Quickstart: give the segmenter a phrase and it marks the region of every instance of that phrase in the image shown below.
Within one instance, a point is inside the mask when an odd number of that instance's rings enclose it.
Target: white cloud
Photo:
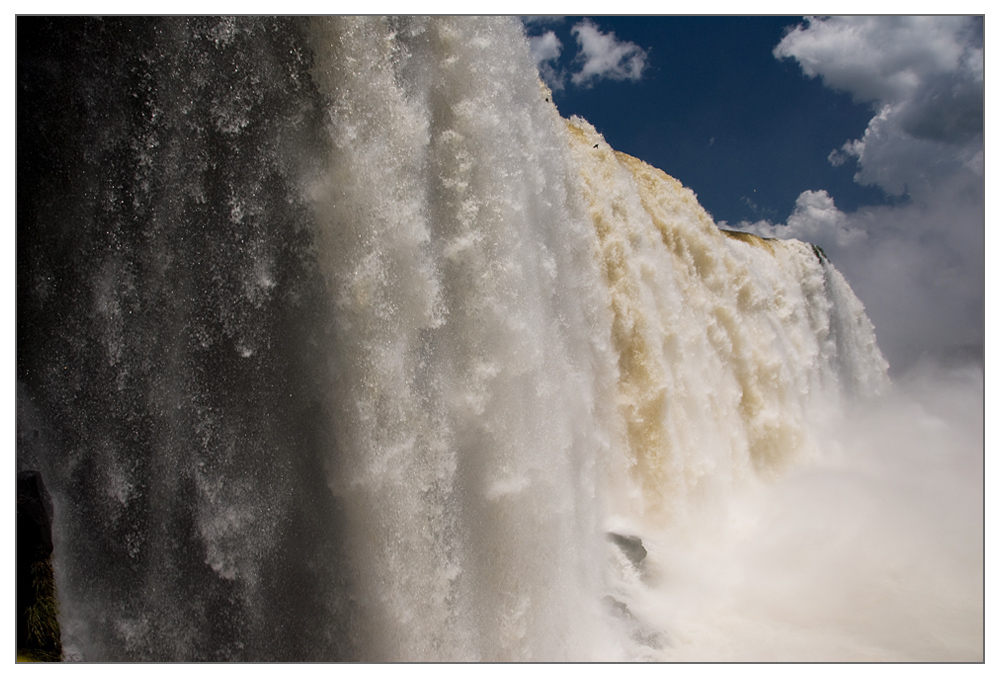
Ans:
[[[529,42],[532,56],[539,70],[539,74],[546,83],[554,90],[560,90],[564,88],[565,75],[556,66],[562,50],[562,44],[554,32],[550,30],[541,35],[529,37]]]
[[[807,17],[805,23],[788,33],[774,49],[776,58],[795,58],[809,77],[820,76],[828,87],[849,92],[860,101],[897,102],[913,98],[919,90],[936,77],[976,68],[972,62],[978,61],[979,80],[982,75],[982,48],[968,43],[975,38],[981,43],[981,25],[978,31],[972,19],[967,17],[832,17],[820,19]]]
[[[744,223],[740,225],[742,229],[764,237],[772,237],[793,238],[828,246],[833,245],[838,249],[859,243],[867,238],[867,233],[851,224],[847,215],[836,207],[833,198],[824,190],[803,192],[797,197],[795,208],[785,224],[774,224],[768,221],[760,221],[752,224]]]
[[[861,138],[850,140],[829,156],[835,167],[854,157],[858,162],[857,182],[878,186],[894,196],[926,190],[937,181],[965,168],[976,174],[982,143],[984,97],[983,78],[983,27],[981,19],[973,17],[884,17],[810,18],[786,35],[773,51],[776,58],[795,58],[809,77],[821,77],[826,86],[849,93],[858,101],[870,102],[876,112]]]
[[[855,180],[906,198],[897,204],[864,207],[850,214],[840,211],[826,190],[803,191],[785,225],[764,221],[738,226],[761,235],[798,238],[821,246],[847,278],[867,308],[886,356],[897,369],[911,363],[921,352],[983,344],[985,192],[984,187],[982,19],[971,17],[851,17],[809,20],[787,34],[773,52],[777,58],[795,58],[807,76],[820,77],[827,86],[850,93],[856,100],[871,102],[874,114],[860,138],[849,140],[828,155],[834,167],[857,161]]]
[[[563,90],[567,82],[580,87],[590,87],[602,79],[640,81],[646,68],[647,52],[633,42],[618,40],[614,32],[603,33],[593,21],[586,19],[574,25],[570,31],[576,40],[578,50],[568,67],[559,65],[563,52],[563,45],[554,30],[546,30],[545,26],[561,23],[566,17],[539,17],[520,17],[528,38],[532,56],[538,68],[540,76],[553,91]]]
[[[646,64],[647,52],[634,43],[618,40],[613,32],[603,33],[588,19],[573,26],[572,31],[581,49],[575,60],[581,66],[571,77],[572,83],[582,86],[589,86],[599,79],[626,80],[638,81],[641,77]]]
[[[830,159],[835,167],[854,157],[859,165],[854,180],[864,185],[876,185],[892,195],[918,195],[932,189],[936,183],[958,173],[968,172],[970,180],[978,181],[982,176],[982,137],[967,142],[949,141],[917,137],[906,130],[904,117],[907,113],[918,114],[913,105],[907,107],[886,104],[870,122],[861,138],[845,142],[841,148],[831,153]]]
[[[553,31],[547,31],[543,35],[530,38],[530,46],[532,55],[536,63],[546,61],[559,59],[561,51],[562,45]]]

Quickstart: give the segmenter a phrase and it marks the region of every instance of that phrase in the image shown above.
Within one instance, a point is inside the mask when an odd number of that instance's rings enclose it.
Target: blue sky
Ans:
[[[768,236],[793,236],[822,245],[866,305],[883,350],[898,373],[921,354],[947,352],[983,344],[984,264],[983,19],[960,17],[827,17],[535,17],[524,22],[539,69],[563,115],[581,114],[601,132],[612,147],[645,160],[689,186],[718,223]]]
[[[616,149],[638,157],[678,178],[698,194],[700,202],[716,219],[730,222],[788,215],[801,191],[814,187],[819,180],[836,186],[849,206],[883,200],[882,191],[854,184],[849,167],[834,171],[826,159],[828,152],[865,126],[871,115],[868,105],[854,103],[848,94],[832,91],[817,80],[805,78],[796,63],[777,60],[771,53],[787,27],[797,24],[801,17],[599,17],[588,22],[621,44],[631,43],[643,52],[643,66],[636,79],[605,76],[574,84],[571,77],[582,65],[574,60],[580,52],[572,27],[589,21],[581,16],[528,24],[529,35],[554,32],[563,47],[555,65],[554,98],[563,115],[578,114],[590,121]]]

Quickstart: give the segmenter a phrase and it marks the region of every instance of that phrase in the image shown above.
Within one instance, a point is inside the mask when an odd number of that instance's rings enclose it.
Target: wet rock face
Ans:
[[[21,471],[17,477],[17,601],[18,605],[17,646],[18,657],[35,661],[60,661],[62,656],[61,636],[58,621],[58,608],[51,560],[53,549],[51,530],[53,517],[52,502],[39,471]]]
[[[51,555],[53,549],[51,531],[53,511],[51,499],[46,489],[40,473],[32,470],[18,472],[17,485],[17,532],[19,557],[45,558]]]

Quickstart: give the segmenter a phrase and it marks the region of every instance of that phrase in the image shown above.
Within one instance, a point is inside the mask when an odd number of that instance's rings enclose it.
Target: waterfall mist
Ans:
[[[678,180],[612,149],[586,120],[561,118],[537,73],[518,22],[494,18],[32,18],[18,20],[17,466],[41,471],[53,497],[56,574],[64,645],[70,658],[87,660],[396,661],[982,659],[982,503],[981,370],[935,371],[933,390],[922,376],[892,385],[862,305],[821,249],[720,230]]]

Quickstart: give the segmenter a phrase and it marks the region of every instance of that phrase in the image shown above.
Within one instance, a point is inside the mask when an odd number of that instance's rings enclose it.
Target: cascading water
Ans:
[[[585,120],[562,120],[539,84],[521,29],[512,19],[372,19],[32,19],[19,21],[18,348],[18,468],[40,469],[55,501],[56,570],[64,643],[71,655],[92,660],[567,660],[670,659],[671,627],[653,607],[669,550],[690,537],[690,524],[815,452],[817,430],[848,401],[887,389],[886,369],[862,306],[822,252],[808,245],[720,231],[681,184],[636,159],[614,152]]]

